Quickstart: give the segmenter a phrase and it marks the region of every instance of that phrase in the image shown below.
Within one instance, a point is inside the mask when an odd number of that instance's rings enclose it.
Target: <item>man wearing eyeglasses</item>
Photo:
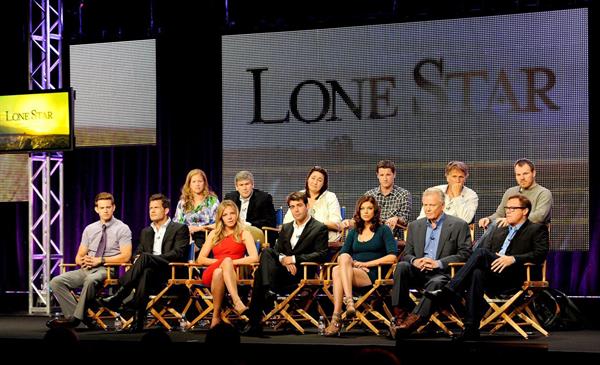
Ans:
[[[498,293],[508,289],[518,287],[522,284],[525,277],[525,262],[540,264],[545,260],[549,247],[548,231],[545,225],[531,222],[528,217],[532,209],[532,202],[522,194],[509,196],[504,207],[506,227],[497,226],[493,229],[473,252],[470,258],[449,283],[440,290],[430,291],[425,291],[424,295],[443,307],[453,302],[466,290],[466,308],[465,329],[457,340],[474,340],[479,338],[479,325],[485,306],[484,292],[491,292]]]
[[[487,217],[481,218],[478,223],[479,227],[487,229],[490,224],[496,224],[500,227],[506,227],[508,224],[504,208],[507,204],[508,198],[514,195],[519,194],[528,198],[532,205],[528,218],[532,223],[542,223],[548,225],[551,219],[551,210],[553,203],[552,193],[546,188],[536,183],[536,171],[533,162],[525,158],[515,161],[514,166],[515,178],[518,185],[510,188],[505,192],[499,205],[495,213]]]

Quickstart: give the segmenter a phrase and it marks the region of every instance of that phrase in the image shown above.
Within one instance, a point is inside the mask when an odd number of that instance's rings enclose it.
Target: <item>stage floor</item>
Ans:
[[[289,356],[287,363],[302,363],[309,364],[331,362],[332,359],[345,359],[346,363],[353,363],[354,354],[362,349],[371,348],[383,349],[396,353],[403,363],[413,363],[427,359],[435,361],[452,358],[460,360],[456,363],[464,363],[467,358],[473,361],[487,359],[486,364],[494,363],[494,358],[500,363],[507,364],[529,363],[532,358],[542,361],[566,360],[600,360],[600,331],[594,330],[560,331],[551,333],[549,337],[534,334],[528,341],[512,333],[504,333],[493,335],[482,335],[481,341],[456,344],[447,337],[431,335],[414,337],[397,342],[389,338],[370,334],[359,329],[344,333],[339,337],[329,338],[318,336],[315,331],[302,335],[291,332],[282,332],[266,331],[267,338],[241,337],[240,345],[229,345],[233,352],[228,354],[239,359],[233,363],[255,364],[277,363],[281,359],[279,353]],[[81,327],[76,330],[79,340],[78,346],[85,352],[101,345],[116,353],[130,354],[137,349],[148,351],[158,346],[163,349],[171,347],[182,350],[175,352],[188,356],[214,350],[205,344],[206,330],[193,330],[185,332],[172,331],[167,333],[169,339],[143,343],[143,336],[154,331],[150,330],[140,333],[127,333],[107,331],[95,331]],[[33,357],[44,355],[30,350],[38,348],[46,348],[49,343],[43,339],[47,331],[45,324],[47,317],[23,315],[2,315],[0,319],[0,344],[6,350],[25,351]],[[51,348],[55,348],[57,344],[53,343]]]

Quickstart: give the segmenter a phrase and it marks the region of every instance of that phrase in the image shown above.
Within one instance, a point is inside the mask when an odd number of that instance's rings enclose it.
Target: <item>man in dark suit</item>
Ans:
[[[120,287],[114,295],[107,298],[100,299],[100,304],[116,312],[135,287],[135,294],[128,306],[136,310],[137,319],[134,325],[134,331],[143,329],[145,314],[145,310],[148,300],[148,296],[155,291],[168,279],[170,262],[183,262],[189,241],[189,231],[187,226],[176,222],[172,222],[168,215],[169,211],[170,200],[162,194],[155,194],[150,197],[149,210],[151,225],[143,229],[140,236],[140,243],[136,251],[136,258],[131,268],[119,279]]]
[[[251,336],[262,336],[261,320],[266,302],[274,299],[278,290],[299,282],[303,275],[302,270],[298,270],[298,265],[304,262],[316,262],[321,263],[325,261],[328,249],[328,231],[325,225],[311,217],[308,213],[308,199],[304,192],[294,192],[287,196],[287,203],[295,221],[283,225],[275,247],[263,250],[260,259],[260,263],[255,273],[252,294],[248,316],[250,320],[248,326],[244,329],[243,334]]]
[[[244,222],[248,225],[256,227],[260,229],[264,226],[275,227],[275,212],[271,195],[260,190],[254,188],[254,179],[252,173],[248,171],[239,171],[235,177],[235,186],[236,190],[225,195],[225,199],[234,201],[240,210],[240,216]]]
[[[425,295],[443,305],[449,304],[466,289],[466,311],[465,328],[458,340],[471,340],[479,338],[479,325],[486,303],[484,297],[484,292],[497,293],[507,289],[520,287],[525,279],[525,268],[523,264],[528,262],[540,264],[545,260],[549,247],[548,231],[546,225],[533,223],[527,218],[533,206],[531,201],[523,195],[517,194],[509,197],[504,208],[508,225],[504,227],[496,226],[492,232],[480,243],[464,266],[448,284],[440,289],[433,291],[426,291]]]
[[[471,253],[471,243],[468,224],[461,219],[444,213],[445,201],[444,191],[436,188],[431,188],[424,191],[422,201],[425,217],[412,222],[408,225],[408,233],[405,251],[401,261],[396,266],[394,273],[394,284],[392,294],[392,303],[395,319],[389,328],[392,336],[409,334],[428,319],[432,311],[432,304],[430,300],[425,298],[409,313],[412,302],[409,297],[409,288],[414,287],[423,287],[429,290],[439,289],[450,280],[449,273],[449,264],[455,262],[464,262]]]

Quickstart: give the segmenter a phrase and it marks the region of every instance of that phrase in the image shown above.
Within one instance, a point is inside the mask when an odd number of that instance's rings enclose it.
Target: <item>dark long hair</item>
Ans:
[[[328,175],[327,170],[319,166],[314,166],[308,173],[305,180],[305,191],[308,197],[309,195],[310,197],[310,192],[308,186],[308,180],[312,173],[316,171],[316,172],[320,172],[324,176],[324,180],[323,185],[320,190],[318,196],[314,199],[318,199],[328,188]]]
[[[373,233],[377,230],[381,224],[380,212],[380,208],[376,200],[373,196],[362,196],[357,201],[353,218],[355,222],[356,231],[360,234],[364,230],[366,223],[360,216],[360,209],[361,205],[365,202],[371,202],[374,207],[374,214],[373,218],[371,222]]]

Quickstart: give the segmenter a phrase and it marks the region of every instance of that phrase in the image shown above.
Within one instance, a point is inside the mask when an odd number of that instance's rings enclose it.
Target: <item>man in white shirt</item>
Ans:
[[[248,312],[249,322],[248,326],[244,329],[243,334],[250,336],[262,336],[261,322],[263,310],[267,301],[273,299],[277,291],[299,281],[302,277],[302,272],[298,269],[298,265],[303,262],[316,262],[321,263],[325,261],[328,248],[328,231],[326,226],[309,215],[308,206],[308,197],[302,192],[294,192],[287,196],[287,204],[294,218],[292,222],[283,224],[279,237],[274,248],[268,248],[262,251],[260,258],[260,264],[255,273],[251,300]]]

